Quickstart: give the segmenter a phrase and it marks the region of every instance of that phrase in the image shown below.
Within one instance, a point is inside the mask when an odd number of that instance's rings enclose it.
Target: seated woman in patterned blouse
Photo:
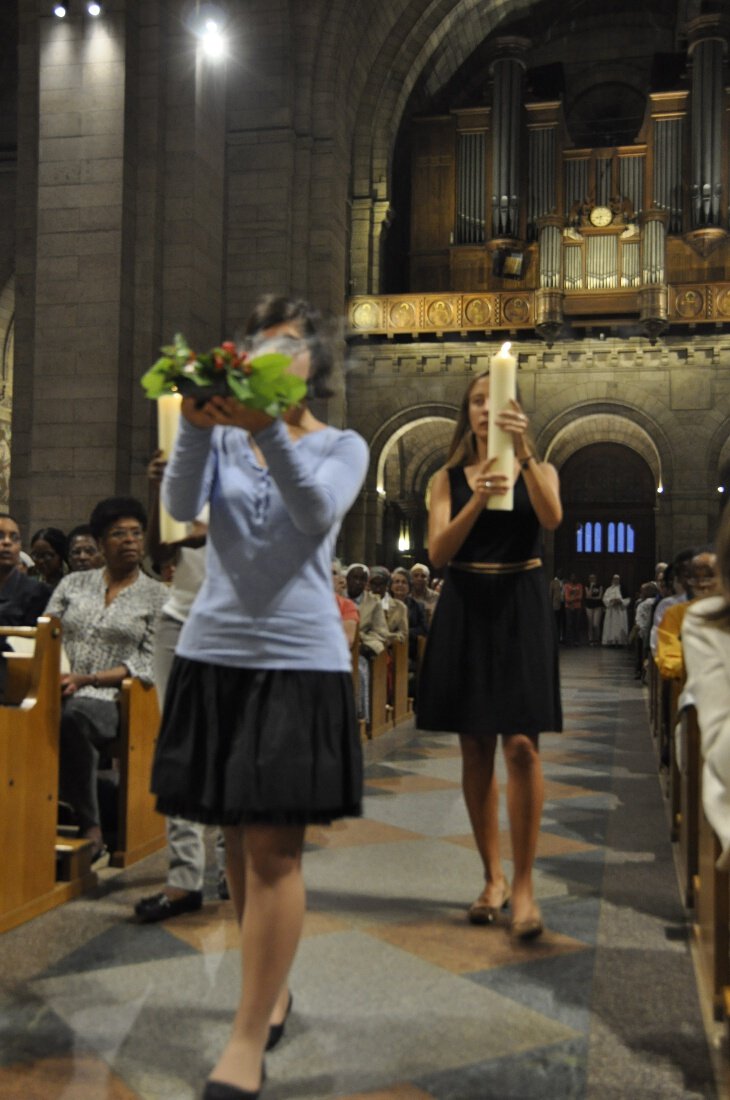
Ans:
[[[60,618],[71,671],[61,677],[62,707],[60,738],[60,798],[74,806],[82,835],[93,841],[93,865],[100,867],[109,857],[102,838],[97,791],[97,771],[100,749],[117,735],[119,721],[117,699],[122,681],[130,675],[152,683],[152,648],[154,621],[168,594],[164,585],[147,577],[140,569],[147,521],[143,506],[132,498],[111,498],[98,503],[93,512],[89,524],[104,556],[105,567],[69,574],[58,584],[46,608],[46,613]]]

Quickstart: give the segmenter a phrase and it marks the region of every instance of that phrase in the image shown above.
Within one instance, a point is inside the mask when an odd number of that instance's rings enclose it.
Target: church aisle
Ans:
[[[546,796],[535,881],[548,932],[534,944],[513,947],[506,926],[471,927],[464,909],[480,889],[480,869],[461,796],[456,738],[446,735],[397,735],[387,756],[375,760],[384,744],[368,747],[366,817],[310,832],[306,865],[310,908],[292,982],[294,1005],[284,1041],[267,1060],[268,1077],[261,1100],[637,1100],[717,1097],[698,1001],[642,690],[636,686],[625,651],[585,649],[562,652],[566,733],[542,737]],[[156,888],[165,869],[162,853],[127,872],[106,874],[96,897],[72,903],[0,938],[0,1097],[13,1100],[196,1100],[228,1028],[239,981],[231,903],[207,903],[202,912],[143,928],[129,920],[133,901]],[[504,850],[510,852],[503,808]]]

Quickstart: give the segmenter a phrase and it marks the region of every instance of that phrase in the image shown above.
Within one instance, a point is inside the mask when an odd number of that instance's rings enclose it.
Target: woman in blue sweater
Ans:
[[[175,519],[191,520],[210,502],[206,578],[180,636],[167,692],[153,780],[160,812],[225,827],[228,883],[240,922],[245,979],[230,1038],[205,1087],[204,1100],[246,1100],[259,1094],[263,1073],[262,1053],[280,1038],[291,1003],[287,980],[301,933],[305,907],[301,862],[305,825],[360,813],[362,765],[352,691],[351,660],[331,583],[331,565],[340,524],[362,485],[369,460],[365,443],[355,432],[334,429],[317,420],[304,402],[275,420],[230,398],[214,397],[199,409],[192,398],[183,399],[183,421],[163,482],[163,501]],[[292,356],[292,370],[307,380],[309,396],[326,396],[331,356],[320,334],[320,318],[307,303],[271,297],[260,300],[247,327],[254,349],[281,350]]]

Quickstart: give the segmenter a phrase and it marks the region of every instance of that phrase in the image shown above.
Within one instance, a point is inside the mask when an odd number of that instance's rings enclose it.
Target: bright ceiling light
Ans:
[[[57,18],[61,19],[65,18],[67,13],[67,9],[65,4],[60,2],[53,5],[53,13]]]
[[[213,60],[218,60],[225,56],[225,42],[218,23],[214,20],[208,19],[205,24],[201,37],[202,46],[206,56]]]
[[[95,18],[100,15],[102,9],[100,3],[91,0],[91,2],[87,3],[87,11],[89,15]]]

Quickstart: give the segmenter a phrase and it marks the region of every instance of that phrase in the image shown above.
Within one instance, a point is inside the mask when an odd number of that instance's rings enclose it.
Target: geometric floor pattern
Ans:
[[[534,883],[548,931],[532,945],[513,946],[505,922],[493,927],[470,927],[464,910],[481,889],[481,872],[460,791],[460,760],[455,737],[405,730],[367,749],[365,816],[308,832],[305,869],[309,911],[292,978],[294,1005],[284,1041],[267,1060],[268,1077],[261,1100],[677,1100],[717,1097],[698,1001],[643,695],[623,651],[582,649],[563,652],[562,673],[565,733],[540,738],[547,790]],[[235,928],[230,903],[207,902],[202,911],[158,925],[138,926],[130,918],[133,901],[156,888],[166,872],[163,852],[124,872],[105,872],[95,895],[74,901],[0,937],[0,1098],[8,1100],[195,1100],[227,1034],[239,983]],[[501,813],[503,851],[509,873],[510,848],[505,809]]]

